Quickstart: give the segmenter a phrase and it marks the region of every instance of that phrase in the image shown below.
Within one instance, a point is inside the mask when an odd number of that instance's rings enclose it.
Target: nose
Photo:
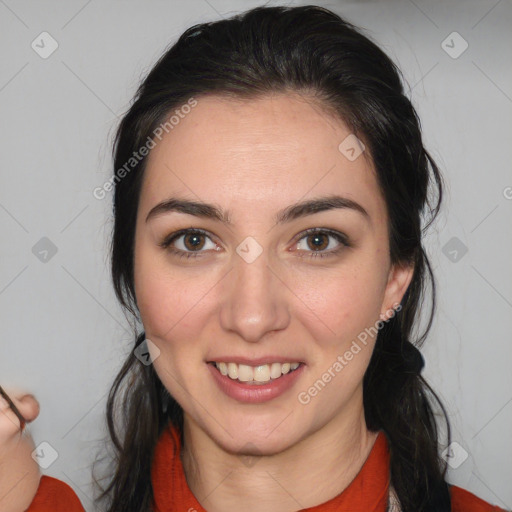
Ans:
[[[224,285],[220,314],[221,327],[227,331],[234,332],[244,340],[250,342],[258,342],[268,333],[285,329],[290,322],[289,301],[291,293],[283,282],[284,280],[268,263],[267,253],[265,249],[255,260],[249,263],[235,253],[233,259],[233,269],[227,276]]]

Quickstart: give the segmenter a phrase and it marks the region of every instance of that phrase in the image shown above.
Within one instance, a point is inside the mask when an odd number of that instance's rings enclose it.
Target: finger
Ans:
[[[26,394],[19,398],[13,397],[12,399],[17,408],[27,422],[31,422],[35,420],[39,414],[40,410],[40,406],[38,401],[34,396],[30,394]]]
[[[5,418],[9,419],[12,424],[18,429],[24,430],[26,422],[31,422],[38,416],[40,408],[39,409],[39,404],[33,395],[25,393],[9,390],[9,392],[2,389],[3,394],[0,411],[1,410]]]
[[[0,436],[3,440],[4,435],[5,436],[9,437],[17,431],[19,431],[21,426],[19,418],[16,415],[11,408],[10,404],[3,398],[5,397],[0,396]]]

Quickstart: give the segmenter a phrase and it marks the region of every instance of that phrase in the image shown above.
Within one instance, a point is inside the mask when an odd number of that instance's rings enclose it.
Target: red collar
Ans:
[[[385,433],[380,430],[371,451],[362,468],[347,488],[339,495],[320,505],[303,510],[309,512],[336,512],[340,510],[349,510],[353,512],[386,512],[389,481],[389,452],[388,443]],[[206,512],[192,493],[188,486],[180,457],[181,444],[179,434],[176,428],[169,425],[163,432],[157,444],[152,470],[152,480],[154,495],[153,509],[157,512]]]

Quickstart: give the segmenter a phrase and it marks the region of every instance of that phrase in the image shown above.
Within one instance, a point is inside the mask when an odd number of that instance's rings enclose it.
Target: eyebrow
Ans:
[[[330,195],[293,204],[276,213],[273,220],[277,224],[283,224],[306,216],[324,211],[339,209],[348,209],[357,212],[363,216],[365,220],[371,223],[370,217],[367,211],[358,203],[348,198],[336,195]],[[218,221],[228,225],[232,225],[231,216],[231,211],[224,211],[216,205],[179,198],[171,197],[159,203],[151,209],[146,218],[146,222],[153,218],[166,213],[177,212]]]

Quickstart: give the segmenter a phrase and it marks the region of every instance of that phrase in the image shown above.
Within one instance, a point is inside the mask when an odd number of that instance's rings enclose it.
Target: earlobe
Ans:
[[[389,272],[382,307],[381,317],[386,317],[400,304],[405,293],[412,279],[414,272],[414,265],[396,265],[392,265]]]

